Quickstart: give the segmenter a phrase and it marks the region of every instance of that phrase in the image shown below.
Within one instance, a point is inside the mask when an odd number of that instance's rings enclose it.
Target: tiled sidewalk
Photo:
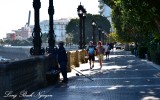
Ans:
[[[57,84],[40,90],[34,93],[34,94],[38,94],[35,96],[30,98],[26,98],[26,99],[31,100],[160,100],[160,73],[159,66],[145,60],[142,60],[129,53],[131,52],[123,51],[116,51],[111,53],[109,61],[105,60],[104,60],[102,69],[100,71],[100,67],[96,58],[95,67],[91,70],[90,71],[89,63],[79,65],[81,66],[74,69],[76,69],[77,70],[93,80],[94,81],[92,81],[84,76],[83,75],[77,76],[76,75],[77,72],[73,69],[71,73],[68,73],[69,81],[70,82],[66,85],[62,84]]]

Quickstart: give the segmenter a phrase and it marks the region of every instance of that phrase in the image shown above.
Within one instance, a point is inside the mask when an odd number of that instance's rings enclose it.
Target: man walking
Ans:
[[[104,44],[105,53],[106,57],[106,61],[108,59],[109,60],[110,48],[109,42],[108,44],[107,42],[105,46]]]
[[[87,51],[89,58],[90,69],[92,69],[94,66],[95,57],[96,47],[94,46],[92,41],[89,42],[89,46],[87,50]]]

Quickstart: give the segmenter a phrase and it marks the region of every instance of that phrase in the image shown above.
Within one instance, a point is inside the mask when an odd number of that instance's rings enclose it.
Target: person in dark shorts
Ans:
[[[89,60],[90,68],[91,70],[94,66],[95,57],[96,47],[94,46],[92,41],[89,42],[89,46],[87,50],[87,51],[89,58],[88,57]]]

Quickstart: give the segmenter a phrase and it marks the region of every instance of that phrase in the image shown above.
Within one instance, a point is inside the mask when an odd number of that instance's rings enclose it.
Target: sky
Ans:
[[[33,4],[33,0],[0,0],[0,39],[4,38],[6,37],[6,33],[13,32],[12,30],[16,30],[19,29],[24,26],[28,22],[28,18],[29,10],[31,10],[31,12],[30,25],[34,25],[34,13]],[[73,18],[78,17],[77,12],[78,5],[79,5],[81,1],[81,5],[83,5],[87,12],[88,13],[94,14],[98,14],[99,9],[98,6],[98,0],[53,0],[54,7],[55,11],[54,15],[54,19],[69,18]],[[44,20],[48,20],[49,18],[48,12],[49,0],[39,0],[41,1],[40,16],[40,21]]]

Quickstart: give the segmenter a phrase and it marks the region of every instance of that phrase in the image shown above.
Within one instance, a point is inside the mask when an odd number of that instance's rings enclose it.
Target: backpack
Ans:
[[[94,55],[95,52],[94,47],[89,47],[88,53],[91,55]]]

